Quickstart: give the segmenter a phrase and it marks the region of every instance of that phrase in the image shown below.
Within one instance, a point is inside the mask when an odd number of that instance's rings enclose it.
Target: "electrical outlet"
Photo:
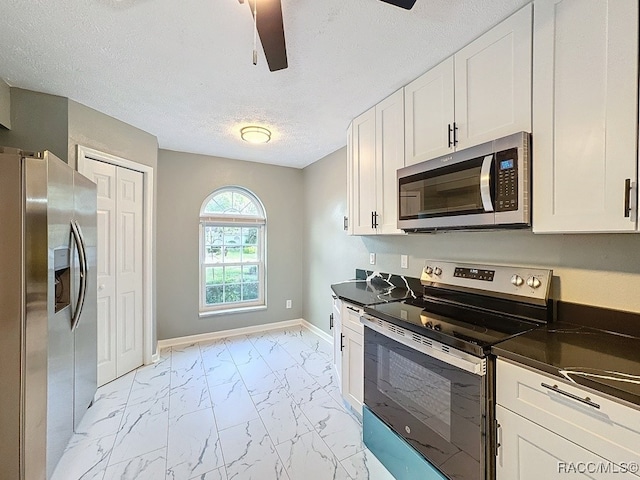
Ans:
[[[292,308],[292,300],[286,300],[286,308],[288,309]]]
[[[401,255],[401,268],[406,269],[408,268],[408,255]]]
[[[374,253],[370,253],[369,258],[369,262],[371,265],[375,265],[376,261],[376,254]]]

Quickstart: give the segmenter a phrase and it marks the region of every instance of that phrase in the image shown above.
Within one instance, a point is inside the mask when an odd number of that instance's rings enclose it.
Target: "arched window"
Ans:
[[[236,186],[229,186],[216,190],[204,200],[200,213],[200,314],[265,306],[265,239],[266,217],[263,205],[255,195],[246,189]]]

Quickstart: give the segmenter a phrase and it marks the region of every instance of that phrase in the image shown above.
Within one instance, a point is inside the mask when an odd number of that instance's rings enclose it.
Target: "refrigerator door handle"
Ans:
[[[78,250],[78,254],[80,266],[80,284],[78,296],[75,309],[72,318],[71,327],[71,331],[74,331],[77,327],[80,320],[86,294],[87,284],[87,264],[86,251],[82,232],[76,220],[71,222],[71,231]]]

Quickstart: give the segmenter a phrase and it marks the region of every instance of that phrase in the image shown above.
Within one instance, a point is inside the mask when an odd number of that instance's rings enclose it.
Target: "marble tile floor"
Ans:
[[[394,479],[363,444],[361,422],[343,405],[331,364],[331,345],[304,327],[300,326],[174,347],[160,352],[160,362],[142,367],[98,389],[94,404],[88,411],[57,467],[52,480],[192,480],[312,480],[353,479],[390,480]]]

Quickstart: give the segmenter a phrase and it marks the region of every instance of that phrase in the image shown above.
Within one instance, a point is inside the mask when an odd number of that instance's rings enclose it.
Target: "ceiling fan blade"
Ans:
[[[413,7],[416,2],[416,0],[381,0],[381,1],[403,8],[409,10]]]
[[[258,34],[260,38],[270,71],[277,71],[288,67],[282,12],[281,0],[258,0],[257,23]],[[256,0],[248,0],[249,5],[253,14]]]

